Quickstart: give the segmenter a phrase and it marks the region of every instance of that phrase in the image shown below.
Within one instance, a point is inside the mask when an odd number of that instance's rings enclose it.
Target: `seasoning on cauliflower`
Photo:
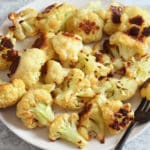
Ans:
[[[51,32],[57,33],[58,32],[64,29],[66,21],[66,20],[76,12],[76,7],[72,5],[64,3],[62,4],[56,4],[55,2],[55,4],[48,6],[41,14],[40,12],[37,18],[38,22],[37,20],[37,25],[39,29],[42,33]]]
[[[124,129],[128,127],[131,122],[132,120],[133,122],[134,115],[133,111],[131,109],[131,104],[128,103],[124,104],[120,101],[108,101],[104,103],[100,106],[101,108],[104,121],[107,128],[111,134],[117,134]]]
[[[62,62],[67,61],[69,64],[69,62],[74,63],[78,61],[78,55],[79,53],[82,49],[83,48],[82,39],[80,36],[70,33],[66,32],[60,32],[55,36],[53,37],[52,42],[53,47],[55,52],[56,52],[59,57],[59,58]]]
[[[146,98],[146,100],[150,100],[150,78],[147,80],[146,81],[142,86],[140,90],[140,94],[142,98]]]
[[[61,84],[64,80],[64,79],[67,75],[69,71],[69,69],[67,69],[63,68],[59,62],[53,60],[49,60],[46,64],[46,70],[44,78],[45,83],[49,84],[52,83]]]
[[[39,49],[34,48],[32,49],[28,49],[24,51],[22,51],[21,55],[18,62],[14,62],[12,65],[12,68],[10,68],[10,75],[11,79],[14,79],[19,78],[23,80],[27,88],[31,87],[33,85],[39,81],[40,73],[41,73],[40,70],[42,66],[43,66],[46,61],[47,60],[46,55],[43,51]]]
[[[23,81],[19,79],[16,79],[14,80],[10,83],[1,82],[0,85],[0,108],[4,108],[12,106],[16,104],[21,98],[26,91],[25,89],[25,85]]]
[[[56,34],[50,32],[48,33],[43,33],[34,43],[32,47],[34,48],[38,48],[44,51],[46,54],[48,58],[49,59],[53,59],[57,57],[52,45],[52,39],[55,35]]]
[[[36,18],[38,14],[38,12],[34,9],[30,8],[26,8],[28,9],[22,10],[22,11],[18,13],[13,13],[15,12],[10,13],[8,17],[9,19],[13,24],[14,25],[9,28],[12,32],[13,32],[15,37],[19,40],[22,40],[26,38],[26,37],[33,36],[36,34],[37,34],[38,28],[37,30],[36,23]]]
[[[111,36],[110,39],[110,45],[114,45],[117,46],[119,55],[125,59],[126,60],[137,54],[141,56],[145,54],[146,53],[148,49],[148,45],[145,43],[130,36],[125,33],[121,32],[117,32]]]
[[[120,100],[122,101],[127,100],[132,97],[135,93],[138,87],[137,82],[133,79],[131,79],[127,77],[122,77],[121,79],[113,78],[109,78],[103,79],[100,83],[101,86],[99,88],[100,93],[103,94],[104,94],[105,97],[110,100]]]
[[[91,90],[91,85],[89,80],[85,78],[84,73],[79,69],[75,68],[70,71],[68,75],[65,79],[63,83],[61,84],[59,88],[57,88],[54,92],[55,97],[54,99],[54,103],[61,107],[65,109],[76,110],[81,109],[84,105],[85,101],[87,101],[87,98],[90,98],[94,96],[95,94],[93,90],[92,88]]]
[[[80,118],[78,128],[79,133],[87,140],[91,140],[90,139],[92,136],[93,135],[102,143],[104,143],[105,139],[105,132],[104,123],[101,110],[98,103],[95,99],[94,97],[94,99],[87,103],[83,109],[80,114]]]
[[[121,17],[124,10],[124,7],[117,3],[112,3],[109,8],[109,9],[106,13],[106,22],[104,26],[104,29],[105,33],[109,34],[110,35],[120,30],[119,29],[119,28],[122,22],[121,21]]]
[[[87,142],[79,133],[76,126],[77,126],[77,122],[79,118],[77,114],[76,113],[72,113],[71,115],[64,113],[66,114],[63,114],[55,118],[53,122],[51,124],[49,128],[49,139],[52,141],[54,141],[60,138],[68,141],[76,145],[80,148],[83,148],[87,143]]]
[[[23,121],[24,125],[28,128],[34,128],[38,126],[49,126],[49,125],[54,118],[54,114],[51,107],[52,103],[52,98],[50,94],[46,90],[40,89],[36,89],[34,90],[30,90],[25,94],[17,105],[16,115]]]
[[[89,43],[99,41],[101,40],[103,33],[103,20],[95,13],[87,9],[81,9],[83,10],[78,10],[77,13],[72,16],[67,20],[66,25],[66,31],[80,35],[82,38],[84,43]]]
[[[105,58],[100,60],[100,56],[99,59],[92,55],[88,53],[86,53],[83,51],[82,50],[79,54],[79,60],[76,66],[78,68],[79,68],[84,71],[86,75],[93,75],[97,78],[99,78],[103,76],[107,76],[111,71],[112,70],[112,66],[110,62],[110,65],[106,65],[108,64],[104,61],[108,61]]]
[[[128,77],[132,78],[137,81],[138,85],[140,85],[147,79],[148,79],[150,71],[150,55],[148,54],[147,54],[143,56],[138,58],[133,58],[129,61],[126,64],[126,76],[130,76]]]

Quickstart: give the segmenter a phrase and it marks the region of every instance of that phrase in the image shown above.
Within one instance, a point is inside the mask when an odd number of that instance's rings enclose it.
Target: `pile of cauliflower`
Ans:
[[[93,137],[102,143],[105,143],[106,130],[111,134],[117,134],[129,126],[135,117],[130,103],[125,102],[133,97],[139,88],[149,76],[150,70],[150,55],[147,50],[150,44],[150,15],[147,10],[134,6],[124,6],[118,3],[111,3],[105,10],[100,2],[91,2],[85,9],[78,9],[73,5],[64,3],[62,4],[54,4],[47,7],[41,13],[32,8],[28,8],[18,13],[11,12],[8,17],[12,24],[9,28],[7,34],[0,36],[0,71],[9,70],[9,75],[10,82],[0,80],[0,108],[5,108],[16,105],[16,116],[21,119],[24,125],[28,128],[32,129],[38,127],[44,127],[49,129],[49,139],[53,141],[61,139],[71,142],[82,149]],[[31,47],[21,51],[15,50],[16,42],[35,36],[36,34],[38,37]],[[150,84],[146,86],[142,86],[141,91],[141,96],[150,99]],[[61,114],[57,115],[54,108],[60,109]]]

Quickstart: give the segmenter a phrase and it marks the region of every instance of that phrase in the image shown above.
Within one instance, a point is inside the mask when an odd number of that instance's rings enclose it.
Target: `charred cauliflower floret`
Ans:
[[[13,60],[17,57],[18,57],[18,52],[12,49],[14,49],[15,42],[16,44],[16,40],[13,36],[13,33],[11,31],[7,31],[9,32],[4,36],[0,36],[0,70],[5,70],[9,68],[12,63]]]
[[[134,117],[134,114],[132,110],[131,109],[131,104],[128,103],[124,104],[120,101],[106,101],[108,102],[104,103],[100,106],[102,111],[103,118],[107,129],[108,129],[111,134],[117,134],[124,129],[128,127],[129,123],[130,124]]]
[[[123,6],[119,5],[121,4],[116,3],[112,3],[109,8],[109,9],[106,14],[106,19],[105,17],[106,21],[106,24],[105,22],[104,29],[105,33],[109,34],[110,35],[118,31],[120,26],[121,26],[121,17],[124,9]]]
[[[54,4],[47,7],[43,12],[38,15],[37,20],[38,18],[37,25],[40,31],[44,33],[48,32],[52,32],[56,33],[61,30],[63,30],[65,26],[66,20],[76,12],[76,7],[72,5],[63,3],[64,4]]]
[[[65,32],[61,32],[59,33],[55,36],[54,37],[52,40],[52,44],[55,52],[56,52],[59,57],[59,58],[62,62],[67,61],[67,62],[71,62],[73,63],[78,61],[78,54],[83,47],[82,40],[83,39],[79,36],[71,33]]]
[[[0,83],[0,108],[5,108],[11,106],[12,106],[18,102],[26,91],[25,89],[25,85],[23,81],[19,79],[16,79],[14,80],[10,83],[5,83],[5,82]]]
[[[146,98],[146,100],[150,100],[150,77],[144,84],[144,86],[143,84],[140,90],[140,94],[142,98]]]
[[[43,33],[34,43],[32,47],[34,48],[38,48],[44,51],[46,54],[48,58],[49,59],[53,59],[57,57],[52,45],[52,39],[55,35],[56,34],[50,32],[48,33]]]
[[[19,78],[23,80],[27,88],[31,87],[34,84],[38,81],[39,81],[40,74],[40,70],[42,66],[43,66],[46,61],[46,55],[43,51],[39,49],[34,48],[32,49],[28,49],[22,52],[19,61],[18,60],[17,65],[15,61],[12,68],[10,68],[10,73],[11,79]]]
[[[82,147],[86,146],[87,142],[79,133],[76,126],[77,126],[77,122],[79,119],[78,115],[75,113],[74,113],[70,115],[68,114],[63,114],[55,118],[51,125],[50,124],[49,131],[49,139],[52,141],[54,141],[60,138],[68,141],[76,145],[80,148],[84,148]]]
[[[34,9],[30,8],[26,8],[28,9],[22,10],[22,11],[18,13],[13,13],[15,12],[10,13],[8,17],[9,19],[13,24],[14,25],[10,27],[10,29],[14,34],[14,35],[18,40],[22,40],[26,38],[26,37],[33,36],[37,33],[38,30],[36,26],[36,18],[38,14],[38,12]]]
[[[111,78],[107,78],[101,81],[101,86],[99,88],[100,93],[103,94],[104,94],[105,97],[110,100],[127,100],[132,97],[135,93],[138,87],[137,82],[133,79],[131,79],[127,77],[124,77],[120,79]]]
[[[25,94],[17,105],[16,115],[23,121],[24,125],[28,128],[34,128],[38,126],[49,126],[50,122],[54,119],[54,114],[51,107],[52,103],[52,98],[50,94],[46,91],[41,89],[37,89],[33,90],[30,90]]]
[[[76,69],[76,68],[70,71],[68,75],[65,79],[61,86],[62,87],[57,88],[54,92],[55,98],[54,102],[59,106],[65,109],[76,110],[80,109],[84,106],[84,102],[88,99],[87,98],[93,97],[95,94],[93,90],[91,89],[91,85],[89,80],[85,78],[84,74],[80,69]]]
[[[99,41],[101,40],[103,32],[103,20],[95,13],[87,9],[85,9],[77,11],[77,13],[69,18],[66,23],[66,31],[80,35],[82,38],[84,43],[89,43]]]
[[[91,140],[90,139],[93,135],[102,143],[104,143],[105,138],[105,134],[104,123],[101,110],[98,103],[94,98],[93,100],[88,103],[87,103],[83,109],[80,114],[80,118],[78,128],[79,133],[87,140]]]
[[[62,83],[64,79],[67,75],[69,71],[68,69],[63,68],[59,62],[53,60],[49,60],[46,64],[46,72],[44,78],[45,83],[49,84],[52,83],[60,84]]]
[[[79,68],[84,71],[86,75],[93,75],[97,78],[99,78],[103,76],[107,76],[111,71],[112,69],[112,65],[110,64],[111,65],[107,65],[107,57],[106,60],[103,56],[103,58],[101,57],[103,59],[100,59],[100,55],[98,59],[98,56],[93,56],[92,54],[86,53],[83,51],[82,50],[79,54],[79,60],[76,66],[78,68]]]
[[[127,34],[122,32],[117,32],[111,36],[110,39],[110,44],[113,45],[117,46],[118,51],[120,56],[127,60],[128,59],[137,54],[141,56],[145,54],[147,52],[148,46],[147,44],[142,42],[143,41],[136,40],[138,39],[133,38]]]
[[[150,55],[148,54],[147,54],[143,56],[138,58],[133,58],[129,61],[126,64],[126,75],[130,77],[131,78],[132,78],[137,81],[137,82],[140,86],[149,76],[150,70]]]

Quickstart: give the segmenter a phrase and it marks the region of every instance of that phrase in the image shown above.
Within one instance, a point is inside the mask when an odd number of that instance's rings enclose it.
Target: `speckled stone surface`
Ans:
[[[37,148],[32,146],[33,145],[28,144],[19,138],[15,135],[0,121],[0,150],[41,150]],[[150,128],[146,130],[140,135],[132,141],[130,142],[125,145],[123,150],[150,150]],[[7,14],[11,11],[12,11],[16,10],[30,2],[34,1],[32,0],[0,0],[0,24],[2,23],[7,16]],[[133,2],[137,0],[132,0],[133,4],[135,3]],[[142,1],[143,3],[145,2],[143,1]],[[149,3],[150,5],[150,2]]]

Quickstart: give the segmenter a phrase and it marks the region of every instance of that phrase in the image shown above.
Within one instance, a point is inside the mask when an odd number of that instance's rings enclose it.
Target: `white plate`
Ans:
[[[0,120],[12,131],[21,138],[27,142],[33,145],[43,149],[54,150],[63,150],[61,149],[68,150],[72,150],[77,149],[72,145],[70,144],[60,140],[55,142],[50,142],[48,139],[48,129],[44,128],[39,128],[31,130],[26,129],[23,125],[21,121],[16,117],[15,112],[15,108],[8,108],[10,109],[0,110]],[[98,141],[94,140],[90,141],[85,150],[95,150],[105,150],[112,149],[116,144],[119,140],[122,135],[123,134],[121,134],[114,136],[110,136],[106,138],[106,140],[105,144],[100,144]],[[52,3],[57,2],[56,0],[37,0],[22,8],[31,7],[35,8],[40,11],[42,9],[46,7]],[[128,141],[134,138],[138,135],[146,128],[150,125],[147,122],[147,124],[140,126],[134,129],[129,138]],[[78,7],[82,7],[86,5],[89,0],[63,0],[66,2],[74,4],[78,6]],[[7,28],[8,27],[10,22],[7,19],[2,26],[0,28],[0,33],[5,33]],[[140,101],[138,95],[135,96],[132,101],[132,105],[134,109],[136,108]],[[28,45],[28,48],[31,43],[32,43],[30,39],[25,40],[25,43],[23,47],[22,48],[22,43],[17,46],[18,49],[22,49]],[[0,76],[4,77],[1,74],[0,75]],[[60,2],[62,1],[57,1]],[[131,5],[131,0],[130,3]]]

